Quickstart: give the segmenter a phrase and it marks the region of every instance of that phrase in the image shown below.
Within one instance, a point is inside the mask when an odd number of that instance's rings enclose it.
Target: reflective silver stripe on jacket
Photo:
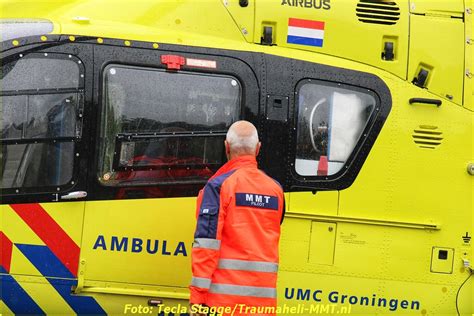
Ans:
[[[218,263],[218,269],[239,270],[247,271],[266,272],[278,272],[278,264],[269,262],[251,261],[244,260],[226,259],[220,259]]]
[[[196,277],[192,277],[192,280],[191,285],[196,287],[209,289],[211,285],[211,279],[205,278]]]
[[[221,241],[219,240],[207,238],[197,238],[194,240],[193,247],[194,248],[201,248],[208,249],[219,250],[220,249]]]
[[[219,294],[223,294],[243,296],[248,296],[264,298],[276,298],[276,289],[274,288],[263,287],[243,286],[238,285],[218,284],[212,284],[210,288],[210,293]]]

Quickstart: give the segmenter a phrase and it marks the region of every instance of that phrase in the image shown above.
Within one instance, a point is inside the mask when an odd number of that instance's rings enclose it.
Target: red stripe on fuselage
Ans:
[[[12,253],[12,243],[9,239],[4,233],[0,231],[0,249],[1,253],[0,258],[0,266],[2,266],[9,274],[10,270]]]
[[[15,204],[11,206],[15,211],[57,257],[74,276],[77,276],[80,248],[60,226],[56,222],[39,204],[33,203],[35,204]]]
[[[325,22],[321,21],[307,20],[291,18],[289,18],[289,22],[288,25],[294,27],[310,28],[313,29],[324,30],[325,26]]]

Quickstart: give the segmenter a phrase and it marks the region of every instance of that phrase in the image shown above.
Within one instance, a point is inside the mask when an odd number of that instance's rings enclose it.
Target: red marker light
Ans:
[[[161,58],[161,63],[166,65],[168,70],[180,70],[181,68],[181,66],[185,65],[186,61],[184,57],[176,55],[162,55]]]

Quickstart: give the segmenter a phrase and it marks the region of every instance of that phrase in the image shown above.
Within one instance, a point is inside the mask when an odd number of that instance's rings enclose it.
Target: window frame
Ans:
[[[90,132],[89,126],[91,117],[90,112],[92,99],[93,61],[92,45],[87,44],[80,41],[71,42],[68,36],[58,35],[50,35],[46,41],[43,40],[36,36],[28,37],[19,39],[19,45],[13,45],[11,41],[6,41],[0,42],[0,48],[2,51],[2,61],[4,65],[23,57],[28,54],[48,54],[49,57],[57,53],[65,58],[70,55],[79,59],[84,71],[84,77],[80,78],[83,89],[83,110],[79,114],[82,120],[82,126],[81,137],[74,140],[75,144],[73,162],[73,171],[71,181],[62,186],[17,188],[13,189],[1,189],[0,204],[29,203],[58,202],[71,202],[83,201],[84,199],[79,200],[71,199],[68,200],[60,198],[70,192],[77,191],[87,191],[87,154],[90,150],[89,146]],[[55,88],[50,92],[58,92]]]
[[[50,95],[72,94],[76,95],[78,104],[76,108],[75,127],[74,136],[62,136],[46,138],[9,138],[0,140],[1,146],[39,144],[46,144],[73,143],[74,146],[71,177],[66,183],[58,185],[1,188],[2,194],[6,196],[16,194],[28,194],[54,192],[62,193],[74,187],[78,180],[79,174],[78,166],[80,161],[80,154],[81,150],[78,145],[82,140],[84,123],[83,117],[86,96],[85,89],[85,77],[86,71],[84,63],[80,57],[74,54],[59,52],[46,52],[17,53],[12,56],[8,56],[7,61],[3,65],[14,63],[21,59],[40,58],[44,58],[62,60],[70,60],[76,63],[79,68],[78,88],[38,89],[12,90],[6,91],[0,90],[0,96],[5,97],[15,96]]]
[[[149,42],[133,42],[132,47],[123,47],[123,41],[115,39],[107,39],[107,45],[94,45],[94,92],[93,101],[96,106],[93,112],[94,121],[92,133],[97,136],[101,126],[103,103],[103,72],[109,64],[121,64],[139,67],[148,67],[170,71],[177,71],[168,69],[161,61],[161,56],[171,54],[194,59],[211,60],[216,62],[216,68],[194,67],[183,65],[178,72],[190,72],[215,76],[219,75],[235,77],[241,86],[240,108],[236,120],[245,119],[251,121],[257,126],[261,109],[261,99],[260,74],[256,70],[254,62],[255,53],[231,51],[221,49],[217,49],[160,43],[159,49],[154,48]],[[170,183],[166,183],[138,186],[102,186],[98,177],[99,157],[100,144],[98,139],[91,139],[91,154],[93,158],[88,161],[88,167],[89,173],[88,177],[89,193],[88,199],[93,200],[127,199],[142,199],[151,197],[128,196],[124,197],[118,197],[122,189],[131,190],[138,188],[151,188],[167,190],[171,188]],[[205,181],[192,189],[187,190],[178,196],[168,196],[172,197],[195,197],[203,185]]]
[[[330,187],[330,182],[342,181],[350,171],[350,167],[355,164],[360,152],[366,146],[364,146],[371,134],[370,132],[376,122],[377,118],[381,113],[382,107],[381,99],[378,93],[372,89],[358,85],[322,79],[306,77],[298,81],[294,89],[295,100],[294,109],[294,133],[293,137],[294,141],[293,148],[291,148],[291,166],[290,170],[292,178],[297,182],[295,187],[305,188],[305,183],[309,188],[324,187]],[[321,86],[339,88],[366,94],[368,94],[373,97],[375,101],[375,105],[366,123],[362,132],[351,153],[338,172],[324,176],[312,175],[300,175],[296,170],[296,162],[298,141],[299,115],[299,92],[302,86],[309,83],[320,83]]]
[[[153,171],[163,169],[173,170],[196,169],[196,165],[160,166],[150,165],[126,167],[120,166],[119,159],[120,161],[121,144],[135,140],[156,140],[165,138],[188,137],[221,137],[224,139],[228,130],[206,130],[202,131],[196,130],[197,131],[174,132],[164,132],[152,131],[144,133],[128,132],[122,132],[115,135],[114,153],[112,167],[112,171]],[[165,69],[156,67],[150,67],[132,65],[127,63],[109,63],[102,68],[101,75],[102,80],[100,83],[102,88],[101,111],[106,102],[106,88],[107,83],[106,76],[107,71],[112,67],[132,69],[136,70],[153,71],[160,72],[164,74],[168,73]],[[237,81],[239,88],[239,98],[237,106],[238,119],[241,119],[243,93],[242,82],[235,76],[228,74],[213,73],[196,71],[181,71],[178,73],[192,75],[198,77],[202,80],[205,77],[217,77],[231,79]],[[139,183],[135,184],[109,184],[99,181],[100,185],[105,187],[128,188],[140,187],[154,185],[205,184],[208,179],[198,180],[165,181],[161,180],[144,184]],[[102,135],[104,131],[104,112],[100,111],[98,135]],[[225,164],[225,150],[221,152],[222,164]],[[96,170],[101,170],[100,162],[102,162],[98,156]],[[98,145],[100,149],[101,140],[98,136]],[[97,171],[97,178],[100,179],[100,175]],[[102,154],[99,149],[98,154]]]

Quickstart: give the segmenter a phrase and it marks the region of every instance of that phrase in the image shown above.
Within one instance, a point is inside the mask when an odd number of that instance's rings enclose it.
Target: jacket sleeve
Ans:
[[[190,287],[190,304],[202,304],[206,303],[206,297],[211,285],[212,276],[217,267],[220,253],[221,238],[223,225],[225,217],[225,209],[222,205],[222,201],[220,185],[210,181],[206,185],[198,198],[197,207],[197,223],[192,251],[192,281]]]

